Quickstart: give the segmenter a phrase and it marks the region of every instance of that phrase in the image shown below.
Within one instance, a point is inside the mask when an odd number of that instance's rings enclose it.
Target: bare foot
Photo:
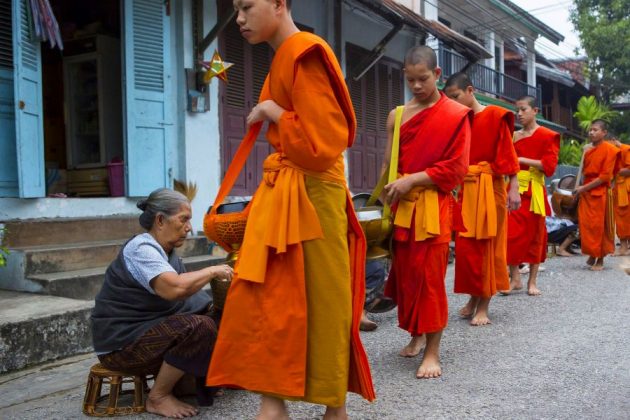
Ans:
[[[420,336],[413,336],[410,341],[399,353],[400,356],[405,357],[413,357],[418,356],[425,346],[426,344],[426,339],[424,334]]]
[[[589,257],[586,262],[587,265],[589,266],[593,266],[595,264],[596,260],[594,257]]]
[[[530,286],[528,289],[528,295],[531,296],[539,296],[542,294],[540,290],[535,286]]]
[[[339,407],[331,407],[327,406],[326,409],[323,419],[324,420],[346,420],[349,418],[348,417],[345,406]]]
[[[512,292],[516,290],[521,290],[523,287],[523,285],[521,281],[515,282],[510,281],[510,289],[505,291],[498,291],[503,295],[508,295]]]
[[[558,250],[556,253],[556,255],[564,257],[571,257],[574,255],[564,250]]]
[[[198,410],[194,407],[179,400],[171,394],[169,394],[162,396],[152,396],[150,393],[146,401],[146,411],[166,417],[175,418],[182,418],[194,416],[198,414]]]
[[[603,271],[604,269],[603,265],[596,264],[591,267],[590,268],[591,271]]]
[[[441,376],[442,372],[440,362],[438,358],[434,356],[425,354],[422,362],[418,369],[416,374],[416,378],[420,379],[424,379],[437,378]]]
[[[476,310],[478,303],[479,299],[473,296],[472,295],[466,305],[461,308],[458,313],[460,317],[465,319],[470,318],[473,316]]]

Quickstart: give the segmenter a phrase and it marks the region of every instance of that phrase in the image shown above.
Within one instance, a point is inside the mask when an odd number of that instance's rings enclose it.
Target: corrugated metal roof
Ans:
[[[426,19],[403,5],[393,0],[345,0],[349,2],[353,1],[363,5],[373,12],[383,17],[389,21],[403,22],[406,25],[423,33],[427,33],[432,35],[447,45],[467,58],[475,61],[481,59],[491,58],[494,56],[480,44],[449,28],[438,21]]]

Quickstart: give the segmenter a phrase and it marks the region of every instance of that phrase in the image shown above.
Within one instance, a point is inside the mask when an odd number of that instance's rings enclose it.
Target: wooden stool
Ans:
[[[91,367],[87,382],[83,405],[83,413],[90,416],[115,416],[141,413],[145,411],[144,391],[146,384],[146,377],[116,371],[112,371],[97,363]],[[120,395],[131,394],[132,392],[134,396],[132,406],[118,406],[118,399]],[[108,384],[110,388],[109,395],[105,395],[101,396],[101,392],[103,383]],[[122,390],[123,383],[134,383],[134,390]]]

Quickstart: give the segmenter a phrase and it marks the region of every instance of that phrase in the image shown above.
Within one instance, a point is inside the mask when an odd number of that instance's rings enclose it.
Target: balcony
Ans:
[[[519,98],[526,95],[536,97],[538,109],[542,109],[540,88],[532,86],[520,80],[497,71],[489,67],[476,63],[466,70],[476,90],[503,100],[513,103]],[[447,78],[453,74],[462,70],[468,62],[466,58],[455,52],[447,49],[440,46],[438,53],[439,64],[442,70],[443,77]]]

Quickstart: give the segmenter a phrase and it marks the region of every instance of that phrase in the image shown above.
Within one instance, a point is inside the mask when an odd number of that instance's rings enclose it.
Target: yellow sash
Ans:
[[[415,240],[420,241],[440,235],[440,214],[437,186],[422,186],[415,187],[408,193],[400,199],[394,221],[394,225],[410,229],[412,217],[415,209]]]
[[[630,179],[627,178],[620,175],[616,177],[615,183],[617,191],[617,203],[619,207],[627,207],[629,204],[629,196],[628,191],[630,191]]]
[[[534,167],[529,167],[529,170],[520,170],[517,175],[519,186],[519,193],[522,193],[528,190],[530,184],[531,182],[531,202],[529,210],[536,214],[543,216],[546,216],[545,204],[545,193],[544,186],[545,178],[543,172]]]
[[[465,227],[467,231],[460,234],[462,237],[481,239],[485,239],[496,236],[497,232],[497,219],[496,206],[494,197],[493,178],[493,172],[489,163],[484,161],[474,165],[470,165],[468,172],[464,180],[463,190],[462,213]]]

